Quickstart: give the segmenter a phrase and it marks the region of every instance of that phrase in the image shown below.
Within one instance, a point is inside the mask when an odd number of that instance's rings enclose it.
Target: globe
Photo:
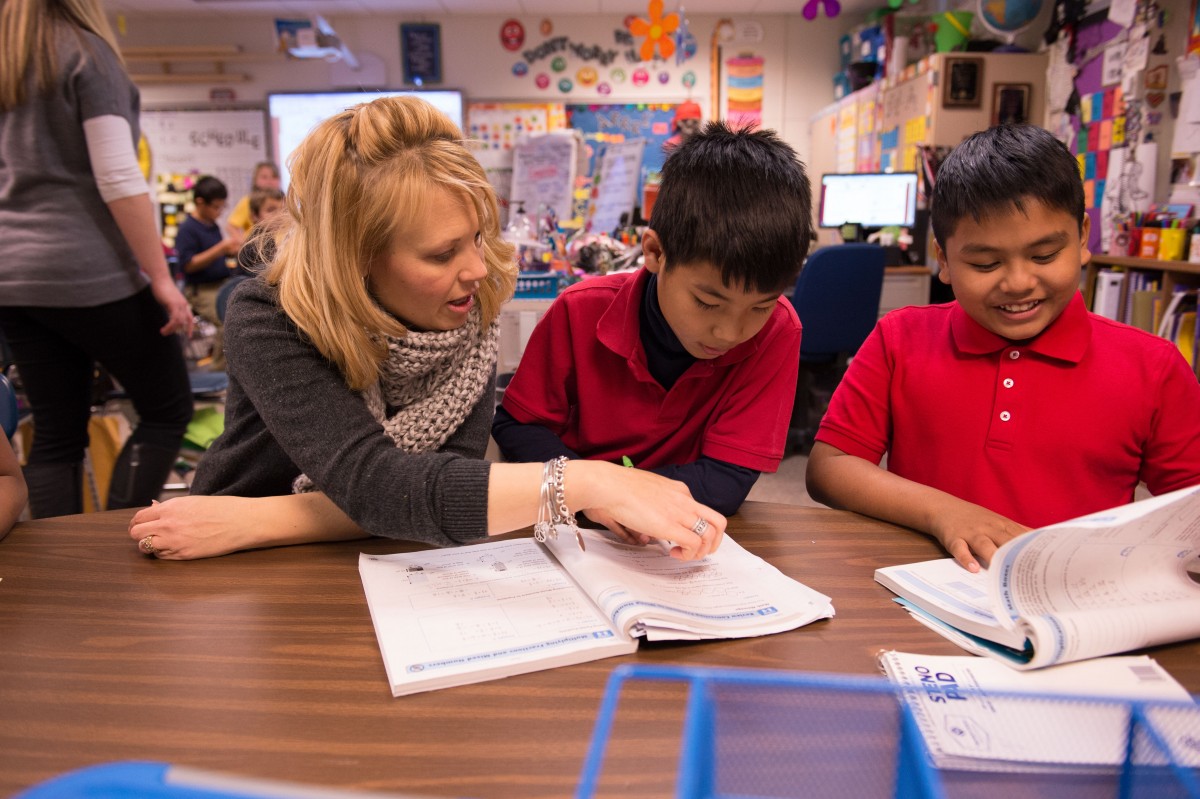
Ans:
[[[1011,43],[1015,34],[1026,28],[1036,19],[1042,8],[1042,0],[979,0],[980,17],[986,26],[998,34],[1005,35]]]

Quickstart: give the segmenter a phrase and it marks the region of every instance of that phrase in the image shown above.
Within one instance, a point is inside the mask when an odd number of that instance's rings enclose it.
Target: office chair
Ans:
[[[833,391],[845,370],[848,361],[857,351],[877,321],[884,274],[885,249],[875,244],[851,243],[820,248],[809,256],[797,280],[791,300],[802,324],[800,363],[796,397],[788,439],[788,450],[806,452],[811,448],[815,434]]]

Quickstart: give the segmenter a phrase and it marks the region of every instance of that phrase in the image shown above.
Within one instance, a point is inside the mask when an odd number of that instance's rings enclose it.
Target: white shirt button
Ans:
[[[1009,351],[1009,358],[1013,360],[1017,360],[1020,356],[1020,352],[1016,350]]]
[[[1004,388],[1012,388],[1014,384],[1014,380],[1011,378],[1006,378],[1003,382]]]
[[[1002,421],[1006,422],[1010,420],[1011,416],[1010,412],[1006,411],[1002,411],[999,415],[999,417]]]

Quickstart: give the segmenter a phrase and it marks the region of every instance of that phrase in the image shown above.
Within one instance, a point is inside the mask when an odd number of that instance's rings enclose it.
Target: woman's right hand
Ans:
[[[170,276],[166,275],[151,280],[151,290],[157,302],[161,305],[168,315],[168,323],[159,329],[160,334],[166,336],[179,332],[188,338],[192,333],[194,318],[190,305]]]
[[[654,473],[599,461],[571,460],[565,465],[564,484],[569,506],[586,512],[589,517],[608,526],[627,540],[640,535],[671,542],[671,556],[683,560],[700,559],[717,550],[723,538],[727,522],[724,516],[693,499],[686,485]]]

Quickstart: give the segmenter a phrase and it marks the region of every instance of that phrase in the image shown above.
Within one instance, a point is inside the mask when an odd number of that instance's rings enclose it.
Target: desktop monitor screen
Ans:
[[[821,181],[819,225],[827,229],[851,225],[869,228],[892,226],[914,227],[917,201],[917,173],[859,173],[855,174],[824,174]]]
[[[287,159],[308,133],[320,122],[354,105],[385,96],[413,95],[422,98],[447,115],[461,130],[464,119],[464,103],[461,91],[436,91],[325,92],[268,94],[268,107],[275,158],[280,168],[283,188],[287,187],[289,180]]]

